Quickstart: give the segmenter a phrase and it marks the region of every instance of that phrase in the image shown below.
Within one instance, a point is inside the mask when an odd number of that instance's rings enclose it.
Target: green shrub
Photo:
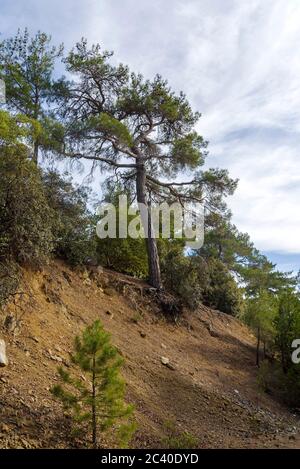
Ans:
[[[186,305],[192,309],[195,309],[200,303],[202,299],[202,286],[200,281],[198,268],[197,270],[193,257],[184,256],[183,253],[171,251],[162,259],[162,273],[165,287],[179,296]]]
[[[194,449],[199,447],[199,442],[197,438],[193,435],[187,431],[179,431],[176,427],[175,422],[171,421],[167,421],[164,425],[164,429],[167,435],[162,439],[162,445],[168,449]]]
[[[207,281],[203,290],[203,302],[209,306],[231,315],[237,316],[243,313],[244,306],[244,302],[242,294],[242,290],[238,287],[237,283],[224,263],[217,259],[212,258],[207,262],[206,273]]]
[[[54,240],[54,251],[57,256],[65,260],[72,266],[85,264],[91,258],[96,258],[96,245],[95,232],[96,222],[89,211],[87,206],[89,191],[86,187],[76,187],[72,184],[72,180],[61,175],[57,172],[52,170],[43,173],[43,183],[48,203],[52,210],[53,215],[52,222],[52,229]]]
[[[0,190],[0,260],[5,262],[13,260],[21,264],[27,264],[33,266],[40,266],[46,261],[53,248],[53,238],[51,230],[52,222],[52,213],[49,208],[42,184],[40,172],[34,163],[29,160],[24,147],[20,146],[8,147],[2,146],[0,150],[0,177],[1,181]]]

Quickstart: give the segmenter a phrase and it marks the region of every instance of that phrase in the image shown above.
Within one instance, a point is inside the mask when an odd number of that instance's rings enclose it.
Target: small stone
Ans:
[[[0,426],[2,432],[6,433],[10,431],[10,428],[4,423],[2,423],[1,426],[1,428]]]
[[[63,361],[63,359],[62,358],[58,356],[53,354],[51,350],[49,348],[48,352],[50,357],[53,361],[56,361],[62,363]]]
[[[8,359],[6,353],[6,345],[4,340],[0,339],[0,367],[4,367],[8,365]]]
[[[161,346],[163,349],[167,349],[167,346],[163,343],[162,342]]]
[[[175,371],[176,370],[175,366],[170,363],[167,363],[166,365],[170,370]]]
[[[37,343],[39,343],[40,342],[38,338],[33,336],[29,338],[32,338],[30,339]]]
[[[55,361],[62,363],[63,361],[64,360],[60,357],[55,355],[52,355],[51,358],[54,362]]]
[[[145,333],[141,331],[140,330],[140,335],[142,338],[146,338],[146,333]]]
[[[65,271],[62,272],[62,273],[64,277],[67,281],[70,285],[72,281],[72,280],[70,275]]]
[[[113,288],[107,287],[104,290],[104,292],[106,295],[111,297],[115,295],[115,290]]]
[[[162,356],[161,359],[161,363],[166,366],[167,365],[169,364],[169,359],[166,357]]]
[[[61,307],[61,312],[66,315],[68,312],[68,310],[66,306],[62,304]]]
[[[7,331],[11,333],[15,331],[17,327],[17,322],[15,316],[11,314],[7,315],[4,321],[4,326],[7,330]]]

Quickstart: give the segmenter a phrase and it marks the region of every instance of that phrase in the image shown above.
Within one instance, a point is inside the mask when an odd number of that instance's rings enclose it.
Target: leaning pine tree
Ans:
[[[222,198],[234,191],[237,183],[228,177],[227,171],[216,169],[204,171],[200,170],[205,161],[207,142],[196,132],[195,126],[201,114],[193,112],[184,94],[177,95],[171,91],[167,82],[158,75],[152,81],[144,80],[142,76],[130,73],[127,67],[121,64],[117,66],[108,63],[112,53],[102,52],[98,44],[89,49],[85,40],[81,40],[65,60],[68,72],[76,78],[73,82],[62,81],[57,88],[61,114],[64,120],[65,134],[61,152],[66,156],[77,159],[93,160],[93,168],[98,165],[102,171],[110,171],[113,177],[134,189],[139,208],[146,207],[141,213],[142,223],[146,237],[149,271],[149,282],[156,288],[161,288],[161,279],[158,252],[151,220],[151,202],[157,203],[166,201],[170,203],[177,202],[183,203],[196,202],[203,204],[208,210],[219,210],[222,206]],[[192,172],[189,181],[178,180],[179,173]]]
[[[132,419],[133,407],[124,403],[125,382],[120,375],[120,368],[123,362],[116,349],[110,342],[110,336],[104,329],[99,320],[84,330],[81,337],[75,337],[75,352],[72,358],[73,363],[78,367],[81,373],[81,378],[74,377],[62,368],[59,368],[59,373],[62,384],[54,386],[51,391],[55,397],[61,400],[66,410],[70,411],[73,418],[75,434],[81,435],[84,431],[89,431],[92,436],[92,442],[93,448],[97,448],[102,444],[99,436],[111,428],[119,447],[126,447],[135,429],[135,425]]]

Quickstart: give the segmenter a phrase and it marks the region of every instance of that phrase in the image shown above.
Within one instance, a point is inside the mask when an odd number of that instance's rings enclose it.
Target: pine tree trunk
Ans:
[[[146,235],[146,242],[148,258],[149,276],[149,283],[154,287],[160,289],[161,287],[161,277],[158,253],[156,239],[153,232],[153,228],[151,218],[151,212],[150,207],[147,202],[146,193],[146,177],[145,168],[143,164],[138,164],[137,171],[136,185],[137,195],[137,201],[145,207],[145,213],[141,213],[141,217],[143,225],[144,230]]]
[[[32,160],[37,166],[38,162],[38,156],[39,144],[37,140],[35,140],[34,142],[33,155]]]
[[[288,369],[286,363],[285,355],[284,351],[284,347],[282,345],[281,348],[281,361],[282,369],[284,374],[287,374]]]
[[[258,327],[257,332],[257,340],[256,357],[256,364],[259,368],[260,364],[260,327]]]
[[[92,386],[92,438],[93,448],[97,450],[97,434],[96,413],[96,393],[95,372],[95,355],[93,358],[93,365]]]

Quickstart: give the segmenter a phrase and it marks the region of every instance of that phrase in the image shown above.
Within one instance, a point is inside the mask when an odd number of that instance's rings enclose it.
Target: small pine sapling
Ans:
[[[133,406],[124,403],[125,383],[119,372],[123,362],[117,350],[110,342],[110,334],[105,331],[100,321],[96,321],[83,331],[82,335],[75,338],[74,353],[71,358],[74,365],[78,367],[81,373],[80,378],[74,377],[60,366],[59,373],[62,384],[54,386],[51,390],[52,394],[62,402],[65,409],[70,412],[74,423],[74,432],[78,435],[88,432],[91,436],[93,448],[99,448],[101,443],[100,436],[110,429],[116,443],[121,447],[126,447],[136,429],[132,418],[133,414]]]

